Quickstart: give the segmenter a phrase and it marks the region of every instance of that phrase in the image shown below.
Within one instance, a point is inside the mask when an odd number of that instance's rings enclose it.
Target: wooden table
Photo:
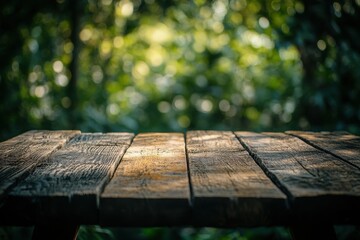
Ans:
[[[74,234],[79,224],[98,224],[104,226],[180,226],[245,227],[282,225],[291,227],[295,237],[299,238],[320,232],[330,237],[334,236],[329,227],[335,224],[360,224],[360,137],[342,132],[305,132],[267,133],[216,131],[190,131],[186,133],[142,133],[135,135],[131,133],[82,133],[78,131],[30,131],[0,143],[0,225],[36,225],[34,239],[46,236],[47,229],[58,228],[67,229]]]

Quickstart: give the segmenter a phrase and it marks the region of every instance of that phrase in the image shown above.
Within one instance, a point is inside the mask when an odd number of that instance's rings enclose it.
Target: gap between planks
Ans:
[[[279,181],[280,185],[289,191],[289,201],[293,216],[294,221],[307,221],[314,222],[319,220],[336,223],[358,222],[357,216],[360,211],[358,200],[360,196],[360,185],[359,170],[342,161],[338,158],[314,147],[300,139],[294,136],[282,133],[269,133],[237,132],[236,133],[242,143],[259,163],[260,166],[264,165],[266,170],[270,172],[269,176],[274,176],[272,180]],[[339,143],[335,141],[334,146]],[[358,159],[355,156],[354,161]]]
[[[139,133],[134,139],[116,170],[113,178],[107,185],[101,195],[100,206],[100,225],[112,225],[117,224],[129,226],[139,225],[144,226],[151,224],[177,224],[185,223],[190,209],[190,195],[188,172],[186,160],[185,142],[183,133]]]
[[[64,219],[70,216],[80,219],[85,223],[96,223],[99,215],[99,196],[103,188],[115,171],[121,159],[123,153],[129,145],[130,141],[133,137],[133,133],[109,133],[105,134],[97,133],[83,133],[76,136],[59,150],[53,153],[49,156],[44,164],[40,165],[20,183],[13,188],[9,194],[9,199],[6,203],[8,207],[7,212],[15,211],[22,219],[31,218],[42,222],[39,216],[44,217],[44,222],[47,219]],[[67,219],[71,221],[74,219]]]
[[[193,217],[195,226],[211,226],[215,227],[228,226],[248,226],[271,225],[282,223],[287,219],[288,209],[287,202],[287,196],[273,183],[239,142],[234,133],[230,131],[191,131],[187,133],[187,141],[189,160],[190,172],[194,195]]]
[[[128,145],[120,159],[116,165],[113,172],[112,171],[111,175],[107,181],[105,182],[104,183],[100,189],[99,194],[97,196],[97,202],[98,216],[98,220],[99,218],[100,202],[101,196],[105,189],[108,184],[113,178],[117,169],[122,161],[123,158],[132,144],[134,140],[134,139],[137,135],[138,134],[134,134],[132,138],[130,140],[129,145]]]
[[[53,147],[50,151],[42,153],[41,156],[37,156],[42,149],[38,150],[39,151],[28,150],[28,153],[27,153],[22,149],[21,154],[26,154],[30,154],[26,157],[33,160],[33,163],[28,161],[28,166],[23,167],[17,170],[20,172],[14,174],[5,180],[2,187],[0,183],[0,203],[4,202],[12,190],[25,179],[34,172],[36,168],[42,165],[49,157],[49,156],[58,151],[74,138],[81,134],[81,131],[77,130],[60,130],[56,131],[42,130],[30,130],[7,140],[0,142],[1,147],[4,148],[8,144],[12,142],[16,144],[19,147],[25,147],[21,145],[24,145],[30,147],[27,142],[21,139],[26,137],[31,138],[34,145],[49,144],[49,148]],[[18,156],[16,161],[21,160],[25,156]],[[11,149],[8,154],[13,155],[13,151]],[[14,164],[10,161],[9,165],[10,167]],[[46,136],[46,134],[55,136]],[[45,142],[39,141],[40,140],[45,140]],[[2,174],[6,174],[5,170]],[[52,143],[55,146],[51,146]],[[7,150],[1,149],[0,151],[2,154],[1,150]],[[0,160],[2,157],[0,155]],[[7,165],[5,162],[5,166]],[[6,185],[6,181],[8,182]]]
[[[315,148],[331,155],[341,160],[347,164],[351,165],[351,166],[356,168],[359,170],[360,170],[360,166],[357,165],[346,159],[338,154],[335,153],[325,148],[320,146],[314,142],[298,134],[297,131],[287,131],[284,133],[298,138],[301,140],[306,143]]]
[[[192,184],[190,169],[189,158],[188,152],[187,139],[187,135],[186,133],[182,134],[184,135],[185,151],[186,162],[187,168],[187,173],[189,184],[190,196],[189,203],[191,211],[193,211],[194,201],[194,192]]]
[[[286,188],[276,176],[276,175],[269,171],[265,165],[261,162],[259,157],[254,153],[250,150],[250,149],[243,141],[235,132],[232,133],[235,135],[239,142],[244,148],[252,158],[256,164],[260,167],[265,174],[287,197],[287,202],[286,200],[287,208],[290,209],[290,201],[288,200],[293,200],[294,198],[290,191]]]

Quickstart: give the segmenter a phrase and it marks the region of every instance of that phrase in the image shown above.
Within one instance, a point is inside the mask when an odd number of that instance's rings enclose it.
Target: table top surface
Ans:
[[[82,133],[78,131],[52,131],[41,130],[27,132],[0,143],[0,225],[26,225],[63,222],[81,224],[99,224],[105,226],[205,226],[222,227],[288,225],[302,223],[359,223],[360,203],[360,137],[344,132],[310,132],[290,131],[282,133],[261,133],[237,131],[191,131],[184,133]]]

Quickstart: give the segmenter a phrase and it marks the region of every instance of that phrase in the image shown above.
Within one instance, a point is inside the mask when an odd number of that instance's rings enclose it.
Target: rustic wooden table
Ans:
[[[336,237],[330,227],[334,224],[359,224],[360,202],[360,137],[342,132],[307,132],[265,133],[218,131],[192,131],[185,133],[142,133],[135,135],[131,133],[82,133],[78,131],[30,131],[0,143],[0,225],[36,225],[34,239],[46,238],[48,232],[58,229],[64,235],[74,236],[77,226],[83,224],[98,224],[104,226],[180,226],[245,227],[282,225],[291,227],[293,235],[299,239],[321,234],[330,238]]]

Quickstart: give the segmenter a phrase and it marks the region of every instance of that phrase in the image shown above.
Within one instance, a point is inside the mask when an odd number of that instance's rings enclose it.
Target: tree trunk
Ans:
[[[69,68],[70,72],[70,79],[68,87],[68,96],[71,103],[69,108],[68,117],[68,126],[74,129],[77,127],[78,119],[77,106],[78,108],[78,95],[77,91],[78,71],[79,46],[80,44],[79,38],[80,26],[80,2],[81,1],[77,0],[72,2],[69,1],[69,9],[71,13],[71,17],[70,21],[71,25],[71,34],[70,39],[73,45],[72,58]]]

